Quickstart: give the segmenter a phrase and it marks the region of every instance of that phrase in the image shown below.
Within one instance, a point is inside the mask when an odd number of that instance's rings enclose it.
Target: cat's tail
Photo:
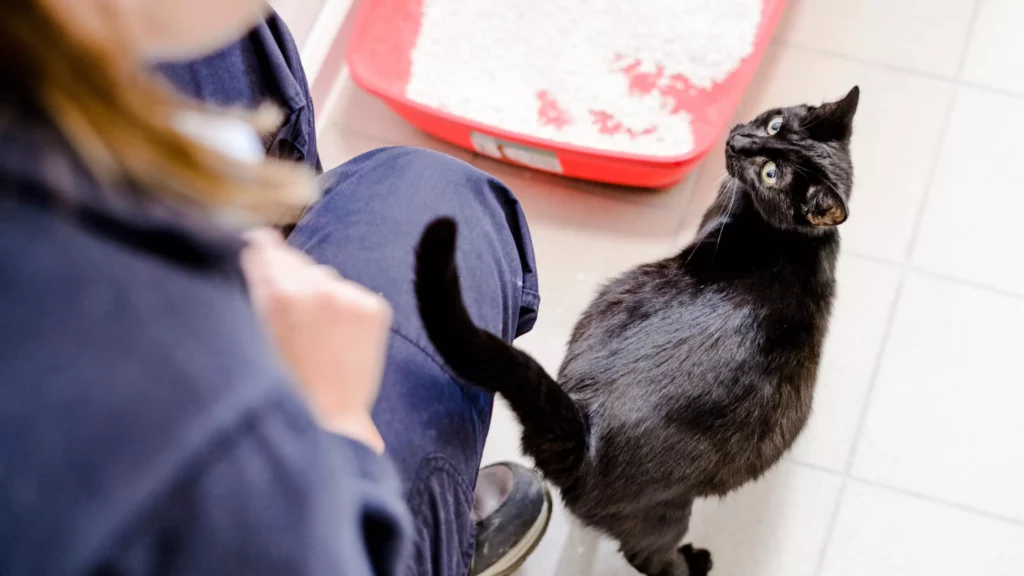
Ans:
[[[417,251],[415,287],[420,313],[429,338],[452,371],[470,384],[504,396],[523,425],[522,443],[524,451],[533,458],[537,467],[549,481],[564,488],[573,482],[586,456],[589,424],[586,415],[558,384],[532,357],[473,324],[463,301],[455,260],[456,225],[451,219],[442,218],[431,223],[423,234]]]

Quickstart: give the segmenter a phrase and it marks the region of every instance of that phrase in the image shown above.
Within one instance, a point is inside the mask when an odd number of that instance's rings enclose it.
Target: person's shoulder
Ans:
[[[0,393],[43,394],[46,388],[64,388],[58,398],[82,397],[66,406],[81,414],[84,410],[109,411],[135,404],[131,409],[144,414],[147,406],[157,412],[171,412],[180,407],[194,416],[202,407],[269,392],[287,386],[280,367],[253,312],[237,266],[193,266],[165,258],[155,251],[113,238],[51,210],[6,203],[0,209],[0,340],[11,345],[0,347],[0,368],[5,386]],[[36,404],[57,410],[56,405]],[[106,401],[113,396],[120,402]]]
[[[14,202],[0,202],[0,447],[0,465],[18,478],[7,476],[4,481],[32,486],[35,493],[52,495],[60,510],[34,510],[50,505],[39,499],[23,503],[41,516],[54,512],[52,530],[61,533],[76,526],[71,516],[98,502],[121,502],[129,489],[152,489],[188,462],[211,441],[248,419],[250,423],[271,405],[295,403],[293,392],[250,307],[241,279],[221,270],[202,270],[148,254],[46,208]]]

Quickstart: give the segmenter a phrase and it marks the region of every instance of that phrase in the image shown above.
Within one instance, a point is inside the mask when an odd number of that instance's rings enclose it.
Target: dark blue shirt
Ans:
[[[60,574],[393,574],[406,543],[407,521],[396,477],[387,463],[358,444],[319,430],[293,389],[251,310],[238,264],[239,240],[197,215],[131,190],[103,188],[94,180],[58,132],[46,120],[9,105],[0,105],[0,573],[8,576]]]
[[[254,29],[242,40],[204,58],[189,62],[160,64],[157,69],[180,92],[194,99],[218,106],[252,109],[266,103],[275,104],[284,114],[284,121],[276,132],[265,137],[264,144],[268,154],[274,157],[303,162],[321,171],[316,139],[313,104],[297,47],[287,27],[276,14],[272,14],[264,23]]]

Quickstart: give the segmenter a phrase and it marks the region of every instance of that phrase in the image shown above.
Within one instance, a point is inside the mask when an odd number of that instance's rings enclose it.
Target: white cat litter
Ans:
[[[487,125],[523,134],[604,151],[663,157],[683,156],[694,147],[690,119],[679,98],[708,90],[728,77],[753,50],[762,11],[761,0],[422,0],[423,13],[419,33],[411,55],[411,69],[405,95],[412,100]]]

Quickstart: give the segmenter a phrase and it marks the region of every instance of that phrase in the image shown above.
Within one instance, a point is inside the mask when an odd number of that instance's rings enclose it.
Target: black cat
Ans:
[[[788,450],[807,421],[834,292],[834,272],[840,241],[836,226],[846,221],[853,177],[848,145],[860,91],[856,86],[842,99],[816,107],[805,105],[768,111],[731,131],[726,152],[729,176],[701,227],[698,239],[674,257],[637,267],[605,285],[577,324],[556,382],[532,358],[473,325],[463,304],[454,259],[456,227],[450,219],[433,222],[422,237],[417,258],[416,287],[421,315],[432,342],[453,371],[469,383],[504,395],[523,425],[522,446],[550,482],[558,486],[568,508],[585,523],[617,538],[629,563],[647,576],[699,576],[711,570],[710,553],[681,545],[695,497],[726,494],[761,476]]]

